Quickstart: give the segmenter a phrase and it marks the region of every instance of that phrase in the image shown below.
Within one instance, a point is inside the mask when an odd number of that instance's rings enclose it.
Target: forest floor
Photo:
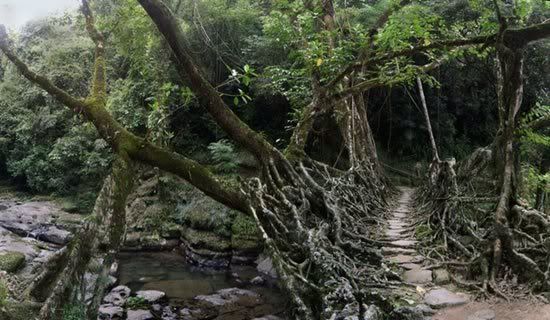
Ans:
[[[478,301],[474,300],[471,295],[465,292],[460,292],[450,281],[450,275],[446,269],[432,269],[426,258],[419,254],[417,250],[418,241],[415,236],[415,232],[413,215],[414,211],[412,200],[414,189],[405,187],[399,187],[400,194],[391,212],[384,238],[388,244],[382,250],[389,264],[395,266],[402,275],[403,281],[417,288],[415,294],[411,294],[410,290],[400,290],[405,301],[411,298],[435,310],[431,320],[550,320],[550,305],[541,303],[534,300],[517,300],[509,302],[496,298]],[[410,293],[403,295],[406,291]]]

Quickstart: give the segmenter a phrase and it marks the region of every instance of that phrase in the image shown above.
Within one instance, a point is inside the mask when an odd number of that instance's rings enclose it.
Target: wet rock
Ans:
[[[99,307],[98,314],[98,318],[102,320],[113,320],[124,319],[124,310],[123,308],[119,306],[106,305],[102,305]]]
[[[236,288],[221,289],[214,294],[197,296],[194,299],[199,310],[190,310],[191,315],[199,319],[208,318],[215,318],[220,315],[231,313],[234,319],[249,319],[273,313],[274,311],[272,307],[265,304],[260,295],[252,291]]]
[[[496,316],[494,311],[490,309],[484,309],[476,312],[472,315],[468,316],[467,320],[494,320]]]
[[[150,320],[154,319],[154,317],[150,311],[146,310],[128,310],[127,313],[127,320]]]
[[[161,319],[164,320],[177,320],[178,318],[177,314],[174,312],[170,306],[166,306],[163,310],[162,312]]]
[[[50,226],[43,229],[35,230],[30,233],[37,239],[43,241],[60,245],[64,245],[68,243],[72,237],[72,235],[69,231],[61,229],[56,226]]]
[[[414,270],[409,270],[404,273],[403,278],[405,282],[417,284],[423,284],[428,283],[432,281],[432,271],[428,270],[418,269],[412,269]]]
[[[189,263],[199,266],[208,268],[223,269],[228,268],[230,264],[231,258],[231,252],[219,252],[206,249],[196,249],[189,246],[184,243],[183,245],[186,258]]]
[[[442,285],[447,284],[450,282],[450,275],[448,271],[444,269],[435,269],[433,273],[434,279],[434,283],[438,285]]]
[[[277,272],[276,271],[273,265],[273,263],[270,257],[263,256],[260,256],[257,261],[258,262],[257,267],[257,269],[259,272],[269,276],[272,278],[278,278]]]
[[[180,319],[185,320],[193,320],[194,318],[192,314],[190,309],[188,308],[184,308],[179,311],[179,313]]]
[[[253,285],[260,286],[258,285],[263,285],[265,283],[265,279],[260,276],[258,276],[254,278],[249,282]]]
[[[433,308],[438,309],[447,307],[460,305],[464,304],[468,302],[468,298],[463,294],[458,294],[451,292],[446,289],[434,289],[427,293],[424,298],[424,302],[429,306]]]
[[[142,298],[149,303],[157,303],[163,300],[166,296],[164,292],[156,290],[142,290],[136,292],[136,296]]]
[[[421,304],[417,306],[407,306],[399,307],[392,311],[390,319],[395,320],[428,320],[430,315],[434,314],[433,309],[432,311],[431,307],[427,313],[425,309]]]
[[[107,304],[110,304],[114,306],[123,306],[126,302],[129,296],[130,296],[131,290],[126,286],[121,285],[114,288],[103,298],[103,302]]]

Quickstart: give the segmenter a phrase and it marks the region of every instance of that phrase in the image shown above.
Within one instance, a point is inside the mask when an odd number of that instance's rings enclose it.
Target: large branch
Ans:
[[[219,126],[235,141],[247,149],[260,159],[278,154],[276,149],[269,143],[242,121],[238,117],[223,101],[216,90],[205,78],[192,59],[185,44],[185,40],[183,32],[176,19],[169,8],[160,0],[138,0],[138,1],[157,26],[160,32],[168,42],[178,62],[176,66],[181,76],[189,82],[190,87]]]
[[[56,86],[47,78],[32,71],[22,60],[17,57],[10,47],[8,38],[4,26],[0,25],[0,49],[17,68],[23,76],[46,91],[66,106],[81,114],[88,120],[93,123],[102,138],[107,141],[116,152],[125,151],[132,160],[141,161],[150,165],[175,174],[181,177],[215,200],[229,207],[247,213],[248,209],[243,196],[239,191],[224,186],[208,169],[196,162],[173,152],[155,146],[146,140],[131,133],[112,117],[101,100],[93,99],[93,92],[90,98],[85,100],[76,98]]]
[[[454,39],[435,41],[429,44],[386,53],[368,60],[353,63],[347,66],[341,74],[338,75],[329,83],[334,84],[340,81],[347,75],[356,70],[363,68],[366,63],[370,65],[378,64],[400,57],[405,57],[410,56],[430,50],[445,49],[450,49],[471,46],[480,45],[495,46],[498,34],[494,34],[460,39]],[[507,29],[503,36],[503,42],[509,47],[522,47],[530,43],[550,37],[550,22],[543,23],[519,29]]]

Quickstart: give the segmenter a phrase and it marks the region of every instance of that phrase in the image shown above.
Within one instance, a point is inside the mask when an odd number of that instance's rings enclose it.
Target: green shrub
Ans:
[[[227,140],[223,139],[217,142],[211,143],[208,147],[213,160],[216,170],[220,172],[229,173],[234,172],[238,168],[237,155],[232,144]]]
[[[147,309],[148,307],[147,301],[142,297],[129,297],[126,302],[126,307],[129,309],[135,310],[138,309]]]
[[[62,320],[81,320],[86,318],[84,305],[80,304],[69,304],[64,307],[62,316]]]

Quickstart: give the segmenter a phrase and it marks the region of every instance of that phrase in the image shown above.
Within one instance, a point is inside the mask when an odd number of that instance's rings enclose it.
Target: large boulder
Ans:
[[[103,302],[106,304],[110,304],[114,306],[123,306],[126,302],[129,297],[131,292],[130,288],[126,286],[121,285],[114,288],[103,298]]]
[[[123,308],[119,306],[106,305],[102,305],[99,307],[98,314],[98,319],[103,320],[120,320],[124,319],[124,310]]]
[[[161,301],[165,299],[166,295],[164,292],[156,290],[142,290],[136,292],[136,296],[143,299],[149,303],[153,304]]]
[[[128,310],[127,313],[127,320],[150,320],[154,319],[154,317],[152,313],[148,310]]]
[[[272,259],[270,257],[261,255],[258,259],[257,262],[257,269],[259,272],[268,276],[275,279],[278,278],[278,274],[273,265]]]
[[[192,316],[200,319],[205,318],[215,318],[220,315],[231,313],[234,319],[249,319],[266,315],[271,314],[278,310],[273,310],[273,307],[265,303],[260,295],[252,291],[236,288],[229,288],[220,290],[213,294],[209,295],[201,295],[194,298],[196,304],[196,308],[185,311]]]

